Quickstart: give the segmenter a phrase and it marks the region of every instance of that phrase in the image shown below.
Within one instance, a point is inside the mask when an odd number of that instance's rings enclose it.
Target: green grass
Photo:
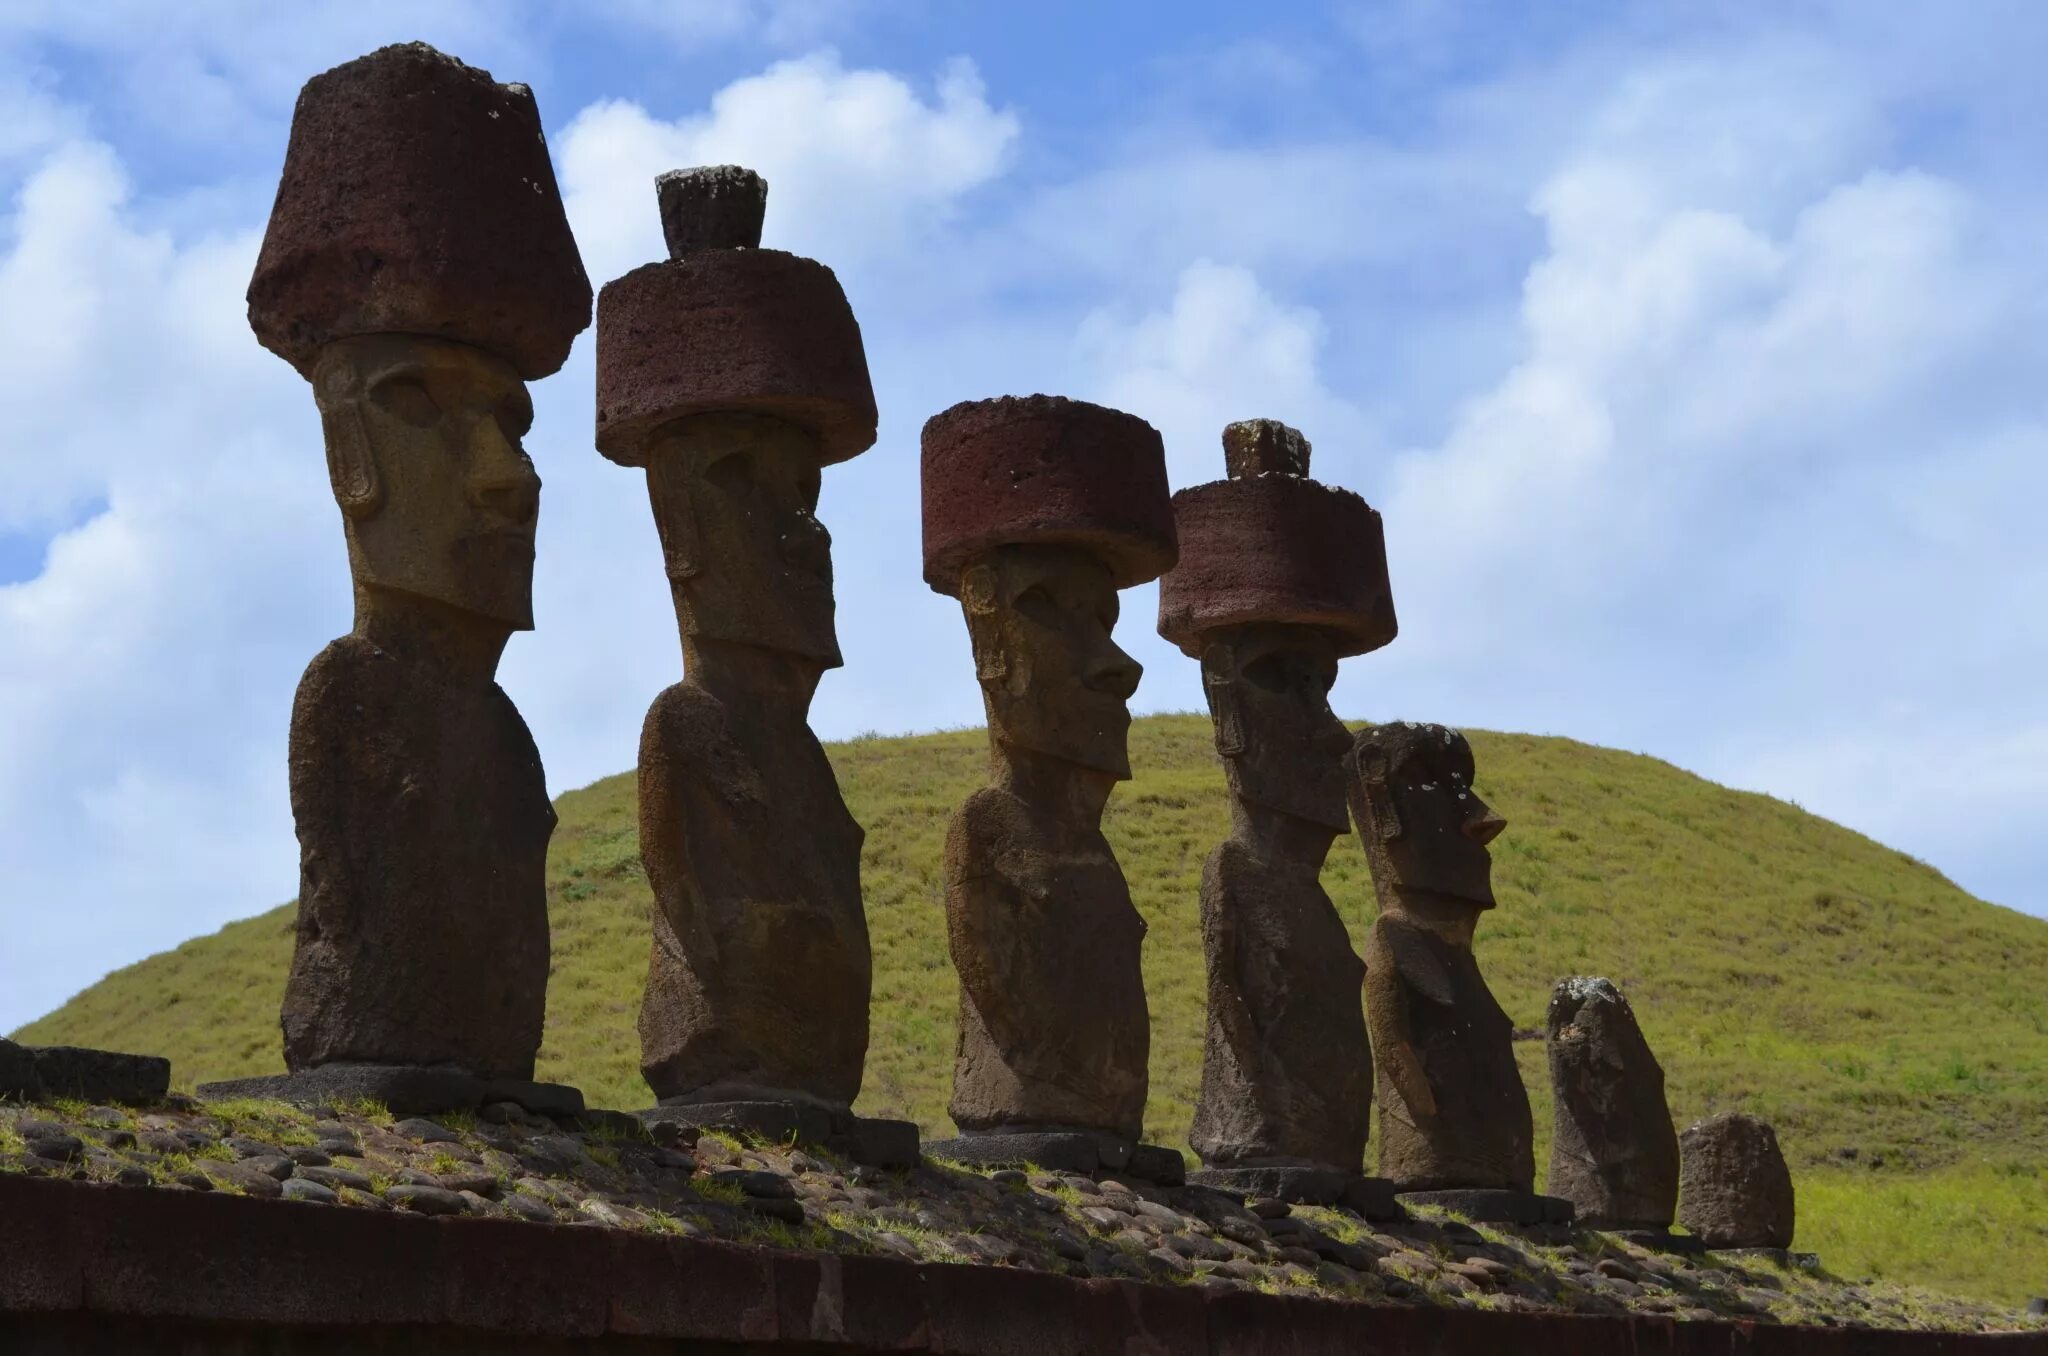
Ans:
[[[1500,907],[1481,924],[1480,955],[1496,991],[1519,1027],[1540,1027],[1550,984],[1569,973],[1605,973],[1627,989],[1668,1072],[1672,1110],[1682,1123],[1719,1109],[1751,1109],[1776,1123],[1800,1183],[1800,1245],[1821,1250],[1831,1268],[2011,1300],[2048,1289],[2048,1185],[2048,924],[1971,898],[1925,864],[1772,798],[1723,789],[1657,760],[1555,738],[1474,733],[1481,791],[1511,822],[1493,851]],[[873,1040],[861,1108],[944,1132],[956,991],[945,949],[940,858],[947,817],[985,775],[979,730],[896,739],[864,738],[830,748],[852,812],[868,829],[863,878],[876,962]],[[1140,774],[1114,797],[1105,823],[1150,929],[1145,972],[1154,1021],[1149,1135],[1183,1145],[1200,1067],[1203,983],[1196,896],[1202,861],[1228,822],[1206,718],[1156,716],[1133,726],[1132,761]],[[620,775],[563,796],[549,867],[555,956],[540,1077],[578,1083],[597,1105],[644,1106],[634,1022],[646,958],[648,890],[639,864],[632,777]],[[24,1040],[135,1048],[171,1055],[179,1084],[276,1070],[280,1064],[276,1014],[292,942],[289,905],[121,970],[17,1034]],[[1324,883],[1356,936],[1372,915],[1368,875],[1355,839],[1333,849]],[[1540,1169],[1548,1145],[1549,1096],[1540,1041],[1518,1046],[1536,1112]]]

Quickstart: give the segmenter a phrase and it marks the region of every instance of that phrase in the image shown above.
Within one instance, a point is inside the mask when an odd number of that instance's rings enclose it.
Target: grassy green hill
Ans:
[[[1540,1028],[1550,984],[1569,973],[1605,973],[1627,989],[1668,1072],[1672,1109],[1681,1124],[1718,1109],[1748,1108],[1775,1121],[1799,1182],[1799,1241],[1843,1275],[1873,1274],[1996,1299],[2048,1293],[2048,924],[1971,898],[1926,865],[1780,801],[1718,787],[1656,760],[1553,738],[1476,733],[1479,788],[1511,824],[1493,848],[1500,908],[1481,925],[1480,960],[1517,1025]],[[867,829],[865,889],[876,959],[874,1032],[862,1108],[944,1130],[956,990],[945,950],[939,866],[947,817],[984,774],[984,735],[968,731],[837,744],[830,751],[852,810]],[[1131,760],[1140,773],[1114,797],[1105,823],[1150,928],[1145,963],[1154,1024],[1149,1135],[1183,1145],[1199,1072],[1203,983],[1195,896],[1203,857],[1227,828],[1221,778],[1205,717],[1155,717],[1133,727]],[[631,776],[617,776],[564,796],[549,868],[555,955],[541,1077],[578,1083],[596,1104],[633,1107],[650,1100],[637,1074],[636,1011],[647,947]],[[276,1016],[291,945],[289,905],[121,970],[16,1035],[22,1039],[147,1050],[172,1056],[179,1085],[281,1068]],[[1324,882],[1359,939],[1371,915],[1369,879],[1355,839],[1333,850]],[[1540,1041],[1519,1046],[1537,1117],[1539,1169],[1547,1155],[1549,1096]]]

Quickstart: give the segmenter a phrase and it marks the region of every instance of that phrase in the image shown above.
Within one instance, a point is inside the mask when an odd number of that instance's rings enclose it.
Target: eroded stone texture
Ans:
[[[1681,1167],[1679,1222],[1711,1247],[1790,1247],[1795,1231],[1795,1200],[1792,1180],[1772,1126],[1755,1116],[1733,1112],[1714,1115],[1687,1128],[1679,1138]]]
[[[1360,731],[1346,760],[1353,813],[1371,867],[1379,908],[1366,945],[1366,1001],[1381,1116],[1377,1170],[1409,1192],[1473,1187],[1529,1191],[1533,1178],[1531,1111],[1513,1054],[1511,1022],[1486,985],[1471,949],[1477,919],[1494,905],[1487,845],[1506,825],[1473,791],[1472,751],[1463,736],[1442,726],[1401,722]]]
[[[1547,1049],[1556,1115],[1546,1190],[1573,1202],[1578,1223],[1598,1228],[1667,1229],[1674,1217],[1679,1181],[1678,1142],[1665,1097],[1663,1071],[1642,1034],[1627,998],[1605,978],[1574,977],[1560,982],[1553,991],[1547,1014]]]
[[[277,202],[249,292],[252,327],[312,381],[355,583],[356,627],[313,660],[296,695],[290,738],[290,794],[302,852],[297,942],[282,1015],[287,1065],[295,1071],[333,1063],[449,1067],[485,1078],[530,1079],[543,1023],[549,944],[543,864],[554,817],[529,731],[493,677],[509,634],[532,626],[530,590],[540,480],[521,444],[532,414],[523,381],[553,371],[588,320],[589,287],[562,214],[531,94],[417,44],[386,48],[315,78],[301,91]]]
[[[957,405],[925,424],[922,455],[926,579],[963,604],[991,737],[991,783],[965,801],[951,823],[944,857],[949,945],[962,985],[951,1116],[966,1131],[1081,1129],[1137,1137],[1148,1084],[1149,1019],[1139,962],[1145,927],[1099,824],[1114,783],[1128,778],[1128,705],[1142,670],[1112,639],[1120,588],[1155,576],[1174,562],[1175,540],[1161,442],[1152,427],[1126,413],[1038,395]]]
[[[786,1106],[810,1139],[824,1139],[860,1090],[867,1043],[872,960],[858,877],[863,831],[846,810],[833,772],[806,719],[821,674],[838,665],[829,535],[816,516],[822,466],[862,451],[874,438],[874,406],[857,326],[831,271],[813,261],[746,247],[759,240],[732,217],[766,187],[747,172],[727,167],[661,178],[663,219],[677,258],[636,270],[602,289],[598,330],[599,447],[616,461],[644,467],[682,636],[685,679],[656,698],[644,723],[639,762],[640,848],[656,903],[648,980],[640,1020],[643,1074],[663,1101],[701,1103],[711,1123],[743,1106]]]
[[[1160,631],[1187,653],[1198,657],[1231,795],[1232,833],[1207,858],[1200,893],[1207,976],[1207,1022],[1202,1081],[1189,1141],[1211,1170],[1298,1167],[1358,1175],[1368,1131],[1373,1076],[1360,998],[1364,967],[1318,877],[1329,847],[1348,825],[1343,766],[1351,738],[1327,702],[1340,658],[1375,648],[1393,634],[1379,518],[1359,497],[1308,480],[1308,441],[1283,424],[1262,420],[1230,425],[1223,437],[1231,478],[1174,495],[1180,561],[1160,582]],[[1303,1178],[1314,1193],[1335,1200],[1344,1186]]]

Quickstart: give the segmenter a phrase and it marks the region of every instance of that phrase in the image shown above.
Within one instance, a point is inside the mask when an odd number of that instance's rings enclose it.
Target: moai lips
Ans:
[[[1171,567],[1176,551],[1162,446],[1155,430],[1131,415],[1080,402],[1036,395],[959,404],[925,424],[922,453],[925,577],[937,591],[961,599],[989,718],[993,782],[962,805],[949,830],[945,864],[949,942],[962,989],[951,1115],[969,1135],[947,1144],[947,1152],[972,1155],[975,1131],[1009,1144],[1019,1132],[1089,1131],[1121,1162],[1142,1127],[1150,1027],[1138,957],[1145,928],[1099,825],[1113,783],[1128,776],[1128,706],[1141,671],[1111,638],[1119,590]]]
[[[1399,723],[1367,728],[1358,734],[1346,762],[1354,818],[1371,867],[1379,908],[1366,945],[1366,998],[1380,1116],[1378,1171],[1408,1192],[1479,1188],[1527,1194],[1533,1179],[1531,1111],[1513,1054],[1511,1022],[1485,984],[1471,947],[1479,913],[1494,907],[1487,845],[1506,825],[1472,790],[1474,768],[1470,747],[1460,734],[1438,725]]]
[[[1577,1223],[1596,1228],[1663,1230],[1672,1223],[1679,1187],[1679,1147],[1664,1092],[1664,1074],[1641,1031],[1627,998],[1607,979],[1576,977],[1561,981],[1553,991],[1547,1014],[1546,1050],[1552,1079],[1555,1125],[1547,1184],[1549,1193],[1573,1201]]]
[[[657,904],[641,1027],[643,1073],[665,1105],[653,1114],[708,1124],[789,1125],[811,1140],[853,1130],[849,1108],[863,1081],[872,964],[858,876],[863,832],[847,812],[829,764],[806,719],[819,677],[837,663],[829,536],[816,517],[821,467],[862,452],[875,438],[875,409],[857,324],[830,270],[813,261],[757,247],[767,185],[749,171],[728,166],[663,174],[656,185],[672,256],[605,285],[598,305],[598,448],[620,464],[644,466],[683,641],[685,679],[656,697],[643,728],[639,768],[641,851]]]
[[[294,707],[290,735],[290,792],[302,854],[297,941],[282,1014],[287,1065],[295,1072],[246,1093],[313,1096],[306,1078],[346,1065],[360,1095],[378,1096],[386,1081],[445,1070],[453,1105],[498,1079],[500,1097],[530,1079],[543,1025],[550,935],[543,876],[548,839],[555,821],[532,737],[493,674],[510,632],[532,626],[529,596],[540,483],[521,442],[532,416],[523,381],[547,375],[589,320],[589,287],[556,190],[532,94],[418,44],[385,48],[311,79],[300,95],[276,204],[249,291],[251,325],[262,342],[308,376],[321,413],[329,475],[343,517],[356,596],[356,624],[304,674]],[[534,1100],[560,1106],[571,1093],[523,1086]]]
[[[1247,1173],[1295,1198],[1335,1197],[1360,1175],[1372,1094],[1371,1059],[1360,1002],[1364,969],[1318,876],[1332,841],[1348,827],[1342,765],[1351,738],[1327,702],[1339,659],[1386,644],[1394,631],[1379,517],[1356,495],[1308,480],[1309,442],[1284,424],[1262,420],[1230,425],[1223,435],[1229,479],[1182,490],[1173,497],[1180,561],[1161,581],[1159,631],[1200,661],[1232,798],[1233,833],[1208,856],[1202,882],[1201,913],[1209,992],[1203,1078],[1189,1140],[1210,1168],[1202,1180],[1228,1186]]]

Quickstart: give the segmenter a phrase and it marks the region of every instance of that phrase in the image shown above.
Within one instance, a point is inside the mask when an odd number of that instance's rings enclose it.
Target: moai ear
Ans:
[[[331,484],[338,503],[346,517],[358,520],[373,515],[381,505],[382,489],[362,410],[364,383],[353,353],[330,350],[316,367],[314,383],[315,402],[320,411]]]
[[[658,441],[647,463],[649,495],[663,549],[666,574],[675,582],[693,577],[702,570],[699,537],[690,490],[691,460],[687,452],[679,448],[663,449]]]
[[[1007,649],[1003,644],[997,602],[999,583],[996,570],[988,563],[976,563],[962,572],[958,594],[968,624],[978,680],[985,684],[999,682],[1008,675]]]
[[[1402,828],[1388,785],[1390,766],[1386,752],[1378,743],[1360,740],[1345,757],[1350,805],[1355,825],[1362,837],[1369,835],[1384,843],[1400,838]]]
[[[1229,645],[1217,641],[1205,647],[1201,661],[1205,691],[1211,711],[1217,752],[1225,758],[1240,756],[1246,749],[1246,740],[1242,716],[1240,695],[1235,674],[1235,652]]]

